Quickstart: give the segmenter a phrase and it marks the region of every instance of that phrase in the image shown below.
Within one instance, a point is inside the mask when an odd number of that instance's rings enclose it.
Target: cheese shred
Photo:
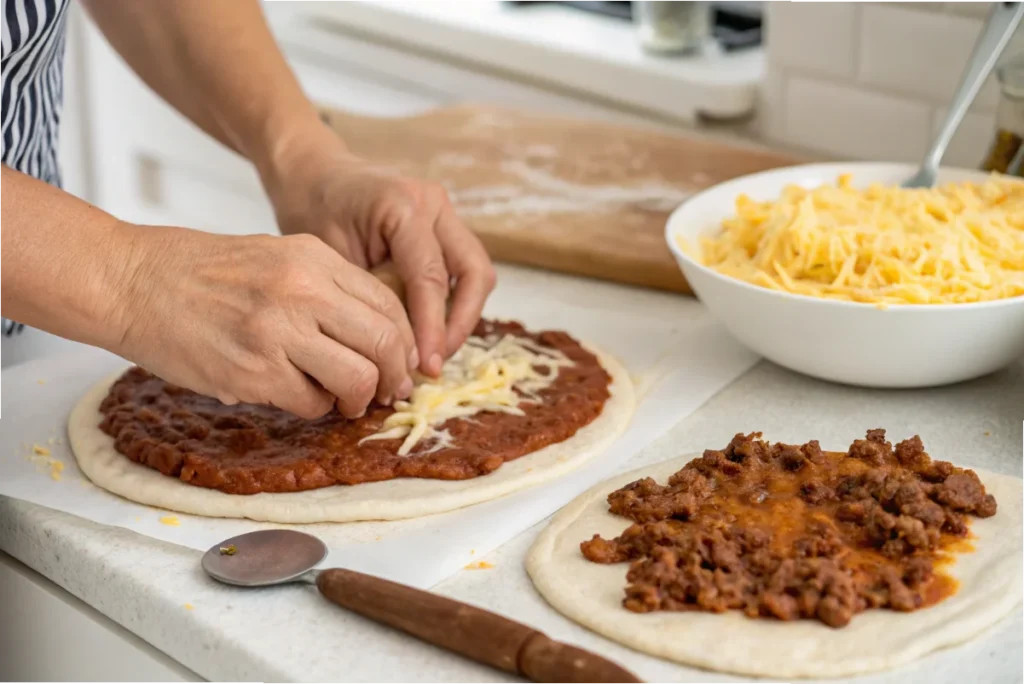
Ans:
[[[386,418],[380,431],[361,440],[359,444],[378,439],[404,439],[397,453],[401,456],[409,455],[418,444],[433,442],[427,453],[451,446],[452,440],[448,432],[440,428],[446,421],[457,418],[468,418],[482,411],[500,412],[515,415],[525,415],[521,403],[541,403],[540,392],[552,385],[562,368],[574,365],[572,360],[559,350],[543,346],[530,339],[508,335],[490,335],[486,337],[470,337],[460,350],[445,363],[439,378],[419,377],[409,400],[394,402],[395,412]]]
[[[742,195],[736,200],[736,215],[723,222],[720,234],[702,240],[700,262],[722,274],[760,286],[808,296],[877,304],[932,304],[982,302],[1024,295],[1024,182],[994,173],[986,182],[950,184],[937,188],[907,189],[874,184],[864,189],[853,188],[850,175],[839,176],[837,184],[808,189],[790,184],[778,200],[761,202]]]

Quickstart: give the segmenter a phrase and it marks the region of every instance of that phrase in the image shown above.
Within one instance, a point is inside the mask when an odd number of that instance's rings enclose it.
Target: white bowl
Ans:
[[[763,288],[720,274],[696,262],[680,248],[678,236],[699,250],[699,236],[717,233],[723,220],[735,214],[735,199],[742,192],[757,200],[777,199],[786,185],[795,184],[809,188],[836,181],[840,174],[853,173],[853,184],[860,187],[876,182],[896,186],[915,172],[914,165],[886,163],[837,163],[794,166],[745,176],[719,184],[692,197],[673,212],[666,226],[667,244],[696,295],[741,343],[777,364],[814,377],[854,385],[888,388],[936,386],[976,378],[1006,366],[1024,354],[1024,296],[981,303],[924,305],[892,305],[884,309],[871,304],[822,299]],[[957,169],[941,169],[938,183],[986,179],[987,173]]]

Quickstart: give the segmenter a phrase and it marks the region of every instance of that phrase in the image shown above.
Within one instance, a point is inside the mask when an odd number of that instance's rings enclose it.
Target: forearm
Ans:
[[[211,136],[252,161],[263,172],[274,163],[275,155],[296,136],[323,135],[325,140],[338,144],[321,123],[311,102],[307,99],[271,35],[257,0],[234,0],[214,3],[207,0],[178,0],[154,2],[125,2],[121,0],[86,0],[88,10],[109,41],[152,89]]]
[[[116,351],[124,328],[124,314],[120,305],[133,268],[133,228],[121,223],[110,215],[67,193],[3,165],[2,170],[2,292],[0,307],[5,317],[71,339]]]

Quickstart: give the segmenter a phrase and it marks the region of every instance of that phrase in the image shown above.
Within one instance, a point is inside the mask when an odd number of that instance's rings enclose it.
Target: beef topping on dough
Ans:
[[[623,605],[631,611],[686,610],[717,612],[740,609],[751,618],[816,619],[834,628],[846,625],[855,614],[875,607],[907,612],[932,605],[955,592],[957,582],[940,568],[955,552],[968,549],[968,516],[989,517],[996,513],[996,502],[973,471],[930,459],[917,435],[892,447],[883,430],[871,430],[844,453],[823,451],[815,440],[803,445],[771,444],[760,439],[761,433],[738,434],[724,450],[709,450],[671,476],[665,486],[645,477],[609,494],[610,512],[635,521],[619,537],[609,540],[597,535],[580,545],[585,558],[598,563],[630,562]]]
[[[103,418],[100,428],[115,439],[115,448],[130,459],[189,484],[233,494],[298,491],[407,477],[459,480],[488,474],[506,462],[569,438],[599,416],[609,396],[610,377],[596,357],[566,333],[555,331],[528,333],[520,323],[481,321],[473,335],[479,340],[473,358],[480,357],[480,345],[502,344],[502,372],[508,371],[530,351],[541,355],[535,373],[527,373],[513,389],[523,400],[516,406],[508,401],[475,407],[467,417],[459,416],[429,426],[430,431],[410,441],[411,430],[396,430],[390,438],[395,408],[372,404],[362,418],[349,421],[335,411],[311,422],[272,407],[246,404],[231,406],[167,383],[136,366],[115,382],[100,408]],[[422,416],[429,422],[433,414],[412,405],[404,407],[414,420]]]

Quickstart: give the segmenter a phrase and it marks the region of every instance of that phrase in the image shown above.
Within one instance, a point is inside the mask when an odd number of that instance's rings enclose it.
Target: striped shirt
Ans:
[[[57,156],[57,147],[63,84],[62,65],[65,47],[66,15],[69,0],[2,0],[2,66],[0,72],[2,84],[2,161],[5,165],[56,186],[60,185],[61,179]]]

